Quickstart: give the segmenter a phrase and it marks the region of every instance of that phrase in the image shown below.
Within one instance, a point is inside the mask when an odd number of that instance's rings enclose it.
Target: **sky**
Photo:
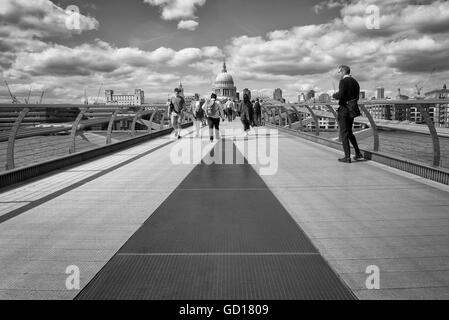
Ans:
[[[85,89],[91,101],[95,101],[101,86],[100,102],[107,88],[119,93],[132,93],[135,88],[144,89],[146,101],[164,101],[181,80],[187,94],[210,95],[213,81],[220,71],[224,58],[239,92],[248,87],[256,94],[272,96],[274,88],[281,88],[287,101],[296,101],[299,93],[313,89],[318,93],[330,93],[338,86],[337,67],[342,64],[350,65],[352,73],[368,96],[373,96],[377,87],[385,87],[387,96],[396,97],[398,87],[403,95],[416,96],[416,86],[423,87],[423,92],[442,87],[449,79],[449,1],[435,0],[323,0],[317,1],[279,0],[68,0],[0,0],[0,103],[10,103],[9,94],[3,83],[6,79],[18,99],[23,101],[32,87],[32,101],[38,100],[41,92],[45,90],[45,103],[83,103]],[[69,7],[79,10],[79,15],[74,15]]]

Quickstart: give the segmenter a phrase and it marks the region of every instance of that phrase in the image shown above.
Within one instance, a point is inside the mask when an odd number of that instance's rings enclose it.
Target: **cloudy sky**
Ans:
[[[287,100],[295,101],[299,92],[314,89],[319,92],[333,91],[335,70],[338,65],[347,64],[352,67],[354,76],[370,97],[377,86],[385,86],[388,95],[395,96],[397,88],[401,88],[403,94],[414,95],[417,84],[424,87],[424,91],[440,87],[449,80],[449,1],[435,0],[326,0],[322,1],[300,0],[73,0],[0,0],[0,75],[10,83],[12,91],[23,101],[31,85],[33,89],[33,100],[37,100],[41,90],[46,90],[46,103],[63,102],[78,103],[82,101],[85,88],[90,97],[95,98],[102,82],[105,88],[124,93],[132,92],[134,88],[143,88],[147,100],[165,100],[181,77],[187,93],[209,94],[211,85],[225,58],[239,91],[246,87],[258,92],[271,95],[274,88],[281,87]],[[376,5],[380,12],[379,29],[367,28],[367,24],[370,5]],[[68,19],[67,6],[76,5],[80,9],[79,28]],[[10,102],[6,89],[3,85],[0,89],[0,102]]]

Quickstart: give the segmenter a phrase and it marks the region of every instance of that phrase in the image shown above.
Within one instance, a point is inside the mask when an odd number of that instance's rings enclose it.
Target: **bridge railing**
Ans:
[[[147,134],[171,128],[170,118],[168,119],[167,109],[164,105],[144,106],[111,106],[89,105],[26,105],[10,104],[8,105],[0,105],[0,171],[7,171],[73,154],[90,150],[113,144],[117,142],[138,137]],[[186,112],[184,122],[190,121],[191,115]]]
[[[405,160],[415,161],[436,168],[449,168],[449,100],[376,100],[372,101],[358,101],[362,116],[355,119],[355,128],[356,136],[359,136],[359,144],[370,153],[382,154]],[[333,103],[301,103],[293,104],[272,102],[263,104],[263,117],[266,124],[294,131],[303,136],[309,137],[314,136],[316,141],[326,140],[341,149],[341,141],[339,137],[337,109],[339,104]],[[404,118],[399,120],[394,120],[395,114]],[[410,120],[421,120],[416,123]],[[381,113],[383,118],[378,118]]]

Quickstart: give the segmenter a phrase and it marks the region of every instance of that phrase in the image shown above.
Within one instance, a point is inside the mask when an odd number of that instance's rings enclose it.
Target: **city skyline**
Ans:
[[[336,71],[338,64],[349,64],[367,97],[375,96],[377,87],[385,87],[385,96],[395,96],[399,87],[404,95],[415,96],[416,85],[424,87],[422,93],[441,88],[449,78],[449,61],[446,56],[449,49],[449,2],[443,1],[368,0],[340,1],[278,1],[274,12],[271,1],[159,0],[105,1],[50,1],[0,0],[0,69],[3,80],[7,80],[17,98],[23,102],[31,87],[33,91],[31,101],[37,100],[44,89],[46,102],[83,102],[85,88],[90,96],[96,98],[98,89],[102,84],[119,92],[133,92],[135,88],[143,88],[147,100],[166,99],[181,78],[187,94],[211,92],[214,80],[225,58],[239,92],[248,87],[255,94],[272,95],[275,88],[281,88],[285,99],[296,102],[299,92],[314,90],[317,94],[330,93],[338,86]],[[80,8],[80,30],[68,30],[65,10],[70,4]],[[366,24],[366,8],[373,3],[380,9],[380,29],[367,29]],[[2,83],[0,90],[0,103],[10,102],[8,91]]]

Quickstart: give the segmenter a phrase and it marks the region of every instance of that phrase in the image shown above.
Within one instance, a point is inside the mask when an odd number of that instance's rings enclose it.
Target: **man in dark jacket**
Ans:
[[[248,95],[246,94],[245,93],[243,101],[240,108],[241,120],[242,123],[244,127],[244,135],[246,138],[250,129],[251,119],[252,109],[253,107]]]
[[[359,100],[360,91],[360,87],[358,83],[350,74],[351,70],[348,66],[341,65],[338,72],[341,78],[339,86],[339,92],[334,94],[333,97],[339,100],[338,116],[338,120],[340,131],[345,157],[337,160],[346,163],[351,163],[351,154],[349,141],[353,146],[356,152],[354,159],[356,161],[364,159],[359,148],[355,137],[352,130],[353,128],[354,118],[351,116],[347,105],[349,101],[356,102]]]
[[[261,107],[259,97],[258,99],[257,97],[256,102],[254,105],[254,122],[256,126],[260,126],[261,124]]]

